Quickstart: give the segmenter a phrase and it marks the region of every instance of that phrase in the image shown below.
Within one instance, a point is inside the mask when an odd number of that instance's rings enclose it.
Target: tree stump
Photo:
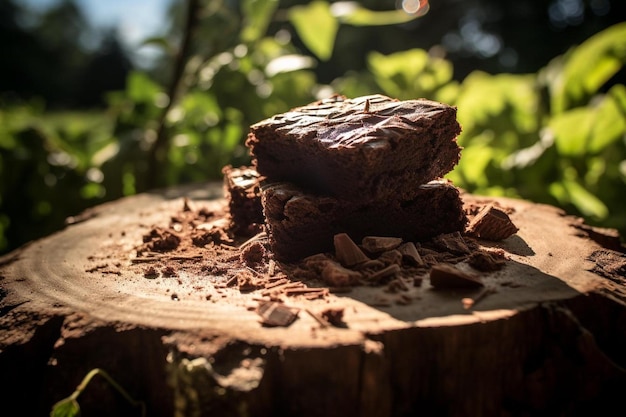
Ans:
[[[462,260],[455,267],[482,280],[480,288],[433,288],[428,273],[400,287],[367,285],[331,289],[315,278],[296,279],[288,274],[299,270],[283,267],[283,276],[258,284],[261,274],[241,260],[241,241],[197,246],[195,252],[146,257],[136,251],[155,226],[167,227],[182,210],[202,210],[210,221],[198,227],[218,227],[226,210],[220,183],[181,187],[133,196],[93,208],[73,219],[68,227],[0,258],[0,393],[5,409],[20,409],[22,415],[48,415],[54,403],[69,395],[91,369],[102,368],[135,398],[145,402],[149,416],[572,416],[603,415],[620,406],[626,385],[626,257],[614,231],[595,229],[553,207],[511,199],[462,196],[467,204],[492,205],[504,208],[519,231],[502,241],[474,240],[482,252],[498,254],[503,264],[491,271],[477,271]],[[78,399],[84,416],[141,415],[104,381],[96,378]],[[271,308],[276,315],[272,326],[262,324]],[[272,287],[294,290],[272,294]],[[247,288],[238,278],[245,275],[249,281]]]

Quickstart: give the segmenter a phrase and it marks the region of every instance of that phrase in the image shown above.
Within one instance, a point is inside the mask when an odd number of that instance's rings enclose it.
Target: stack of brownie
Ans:
[[[456,139],[461,130],[456,118],[456,108],[424,99],[399,101],[379,94],[351,99],[337,95],[267,119],[252,125],[246,143],[251,152],[254,168],[265,180],[259,191],[270,244],[276,258],[282,261],[294,261],[316,253],[332,251],[334,234],[346,233],[356,242],[367,236],[394,236],[409,241],[423,241],[440,234],[463,230],[467,221],[457,187],[441,178],[459,162],[460,152]]]

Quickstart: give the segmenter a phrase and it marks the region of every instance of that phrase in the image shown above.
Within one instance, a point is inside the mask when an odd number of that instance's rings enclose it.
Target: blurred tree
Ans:
[[[0,47],[2,60],[0,66],[0,91],[9,98],[21,98],[31,96],[38,92],[48,88],[47,82],[42,75],[42,69],[51,58],[37,38],[32,32],[17,23],[24,20],[27,11],[10,0],[0,0]]]
[[[105,94],[108,92],[122,90],[125,88],[127,77],[133,67],[117,36],[115,28],[109,28],[105,33],[104,38],[99,48],[90,55],[88,61],[82,70],[79,78],[80,82],[76,83],[78,87],[76,94],[77,104],[81,107],[85,107],[89,108],[106,106]]]
[[[619,0],[518,0],[511,2],[496,0],[434,0],[428,2],[430,8],[425,16],[400,25],[376,26],[360,26],[342,25],[339,30],[333,55],[328,61],[320,62],[316,70],[321,82],[328,82],[350,71],[357,71],[367,66],[367,52],[374,51],[387,54],[415,48],[429,50],[451,61],[455,69],[454,79],[461,81],[475,69],[494,74],[502,72],[519,73],[535,72],[544,66],[554,57],[581,43],[593,34],[625,19],[626,13],[626,2]],[[282,29],[290,32],[295,45],[306,52],[306,48],[288,21],[277,21],[272,26],[273,32]],[[372,10],[389,10],[391,1],[364,0],[357,2]],[[281,8],[285,9],[293,5],[309,3],[302,0],[281,1]],[[334,12],[339,13],[340,9],[335,2]],[[616,76],[624,81],[624,72]],[[403,0],[397,0],[400,7]]]
[[[32,91],[33,94],[41,96],[51,107],[68,107],[76,105],[75,98],[78,90],[77,79],[87,59],[87,55],[80,42],[81,38],[87,35],[88,26],[80,9],[73,0],[63,0],[41,14],[31,30],[43,53],[41,60],[43,65],[30,69],[41,81],[40,91]],[[31,52],[22,51],[27,54]]]
[[[105,92],[124,88],[125,79],[132,68],[131,63],[120,44],[114,29],[106,31],[101,41],[92,46],[99,36],[89,24],[75,0],[62,0],[43,11],[36,12],[19,5],[13,0],[0,0],[0,48],[3,52],[0,68],[0,93],[5,97],[24,100],[35,98],[43,99],[48,108],[76,108],[99,105],[104,106],[103,96]]]

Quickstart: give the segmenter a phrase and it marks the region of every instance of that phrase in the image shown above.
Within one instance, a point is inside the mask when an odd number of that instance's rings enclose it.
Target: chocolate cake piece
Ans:
[[[384,236],[399,237],[407,241],[423,241],[440,234],[464,230],[467,221],[458,189],[445,180],[438,180],[416,187],[416,194],[409,200],[390,199],[371,202],[357,202],[309,193],[290,183],[283,182],[269,183],[261,187],[261,195],[270,245],[276,259],[282,261],[294,261],[310,255],[333,250],[333,236],[338,233],[347,233],[354,241],[359,242],[364,236]]]
[[[341,96],[334,96],[272,117],[251,126],[246,143],[250,150],[255,168],[262,174],[273,181],[285,181],[342,199],[370,201],[390,198],[408,200],[417,194],[419,185],[444,176],[459,162],[460,148],[455,139],[462,129],[456,119],[456,108],[440,103],[423,99],[400,101],[381,95],[373,95],[351,99]]]
[[[224,180],[223,184],[224,192],[228,204],[230,215],[230,227],[233,232],[240,235],[250,235],[258,232],[258,228],[264,224],[264,219],[261,201],[260,186],[264,179],[255,169],[244,166],[237,168],[227,165],[222,170]]]

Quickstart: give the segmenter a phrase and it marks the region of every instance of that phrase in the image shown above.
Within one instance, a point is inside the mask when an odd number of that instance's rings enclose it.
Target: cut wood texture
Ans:
[[[381,264],[376,279],[340,287],[329,286],[312,270],[272,262],[262,233],[245,241],[234,241],[224,233],[222,184],[200,184],[129,197],[91,209],[75,218],[66,229],[0,257],[0,396],[5,410],[20,410],[21,415],[47,415],[54,403],[69,395],[92,368],[102,368],[134,397],[145,402],[149,416],[568,416],[610,415],[609,410],[622,409],[626,383],[626,259],[615,233],[591,227],[553,207],[515,200],[462,196],[471,215],[488,206],[507,214],[518,232],[501,241],[491,241],[467,235],[443,237],[428,245],[397,246],[376,260],[365,248],[362,265]],[[96,378],[78,399],[84,416],[140,415],[104,381]],[[185,212],[204,215],[191,236],[196,249],[171,251],[184,240]],[[436,245],[451,253],[437,288],[431,285],[428,265],[437,262]],[[332,254],[309,260],[309,265],[332,265],[333,276],[344,270],[351,279],[357,272],[331,259]],[[480,280],[481,285],[448,285],[468,278]],[[413,276],[396,262],[410,261]],[[156,246],[157,237],[172,247]],[[465,242],[479,249],[469,254]]]

